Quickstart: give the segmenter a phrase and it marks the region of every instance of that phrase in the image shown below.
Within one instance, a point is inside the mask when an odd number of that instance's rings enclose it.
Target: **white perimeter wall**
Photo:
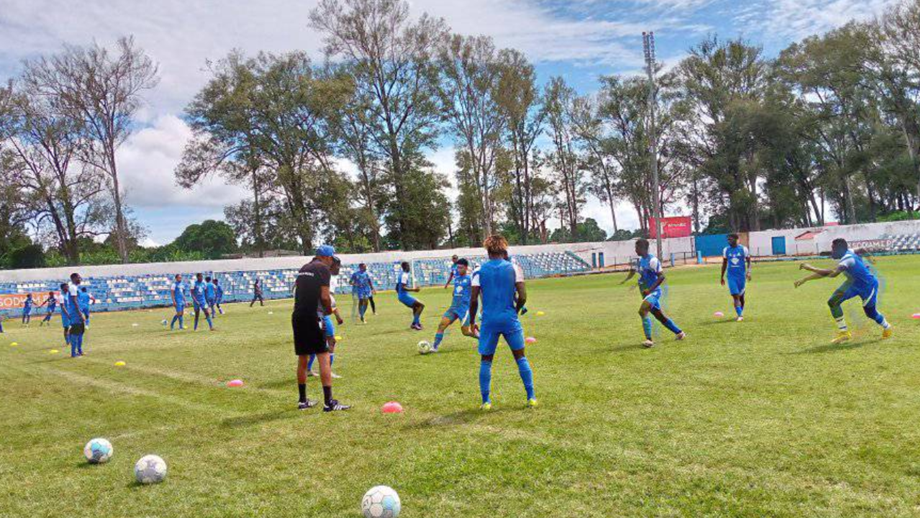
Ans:
[[[849,241],[858,241],[878,239],[885,235],[910,234],[920,234],[920,220],[883,223],[875,223],[807,228],[762,231],[749,233],[749,242],[748,247],[754,256],[765,256],[772,255],[772,237],[786,236],[786,255],[816,254],[830,251],[832,241],[837,238],[843,238]],[[796,241],[795,238],[808,231],[820,232],[813,240],[806,240]]]

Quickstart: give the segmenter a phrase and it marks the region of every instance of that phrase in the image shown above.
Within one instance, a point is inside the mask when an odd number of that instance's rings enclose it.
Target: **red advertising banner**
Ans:
[[[0,309],[4,309],[6,310],[23,308],[27,297],[27,293],[21,293],[17,294],[0,294]],[[33,300],[36,306],[45,300],[48,292],[40,292],[36,293],[33,293]],[[56,296],[58,292],[54,292]]]
[[[665,217],[661,219],[662,238],[672,238],[687,237],[691,236],[692,230],[692,224],[691,217],[687,216],[680,216],[678,217]],[[649,234],[652,239],[657,238],[656,218],[650,218],[649,225]]]

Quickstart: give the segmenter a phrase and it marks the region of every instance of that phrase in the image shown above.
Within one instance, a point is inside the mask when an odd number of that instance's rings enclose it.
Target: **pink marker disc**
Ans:
[[[403,408],[401,404],[395,401],[391,401],[383,405],[382,410],[383,413],[403,413]]]

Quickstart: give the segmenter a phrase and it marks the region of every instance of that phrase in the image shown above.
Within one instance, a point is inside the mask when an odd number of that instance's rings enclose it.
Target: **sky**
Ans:
[[[187,226],[210,218],[223,219],[223,207],[246,198],[245,190],[216,179],[188,191],[176,185],[173,172],[191,132],[182,117],[185,106],[209,78],[206,62],[218,60],[237,48],[247,53],[304,50],[316,59],[321,59],[322,36],[308,27],[308,17],[317,0],[0,0],[0,81],[5,82],[20,72],[22,60],[58,51],[64,45],[111,44],[120,36],[131,35],[159,65],[160,84],[145,94],[137,131],[121,148],[117,155],[128,201],[140,223],[148,229],[147,245],[170,243]],[[410,0],[411,11],[443,18],[455,33],[493,36],[497,46],[518,48],[534,62],[540,83],[559,74],[583,94],[597,90],[599,75],[640,73],[642,66],[642,31],[655,31],[658,58],[668,67],[678,63],[691,47],[711,33],[723,38],[743,37],[773,55],[793,41],[838,27],[853,19],[868,19],[880,14],[897,0]],[[453,177],[453,148],[449,139],[444,139],[440,147],[427,153],[439,172]],[[595,218],[609,233],[612,229],[610,210],[594,199],[588,201],[583,215]],[[638,221],[630,205],[617,205],[618,222],[622,228],[637,228]]]

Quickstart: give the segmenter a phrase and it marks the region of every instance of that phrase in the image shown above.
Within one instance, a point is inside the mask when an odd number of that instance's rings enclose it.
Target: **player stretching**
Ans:
[[[329,351],[329,364],[331,369],[334,363],[336,341],[336,329],[332,317],[334,316],[338,325],[343,325],[344,321],[341,316],[338,310],[334,294],[335,288],[335,281],[340,272],[341,262],[338,257],[333,257],[333,263],[330,268],[331,277],[330,280],[330,298],[332,310],[332,315],[324,315],[322,309],[318,307],[317,314],[318,318],[322,319],[324,333]],[[311,354],[307,366],[307,376],[317,376],[313,369],[313,365],[316,358],[316,354]],[[334,380],[342,377],[332,371],[331,376]]]
[[[194,313],[194,330],[197,331],[200,312],[204,312],[205,317],[211,331],[215,330],[213,324],[207,305],[206,298],[206,286],[201,273],[198,273],[191,291]]]
[[[525,355],[525,341],[522,327],[518,318],[518,312],[526,302],[526,291],[523,276],[510,262],[503,259],[507,251],[508,244],[504,237],[495,234],[486,239],[484,244],[490,260],[482,265],[473,272],[471,283],[471,301],[470,310],[471,320],[475,323],[480,294],[482,298],[482,325],[479,340],[478,352],[481,356],[479,380],[482,399],[481,410],[486,411],[491,410],[490,390],[491,386],[492,364],[499,337],[503,337],[513,353],[527,396],[527,406],[532,408],[538,406],[534,391],[532,369]]]
[[[40,328],[45,323],[50,321],[52,318],[57,305],[57,300],[54,292],[49,292],[47,299],[40,304],[39,307],[43,306],[47,306],[45,317],[43,319],[40,323]]]
[[[328,343],[325,338],[318,312],[321,310],[323,316],[332,315],[332,305],[330,291],[331,266],[334,260],[334,250],[332,246],[324,245],[318,248],[316,257],[300,269],[295,284],[295,301],[292,316],[292,323],[295,352],[298,357],[297,378],[299,397],[298,408],[302,410],[315,406],[317,402],[307,399],[306,391],[307,363],[311,354],[317,355],[324,395],[324,411],[328,412],[346,410],[350,408],[334,399],[332,393],[332,374],[329,358]]]
[[[212,281],[212,278],[209,276],[205,278],[205,294],[207,306],[210,313],[212,317],[216,318],[215,307],[216,306],[217,294],[216,287]]]
[[[814,273],[795,282],[796,288],[809,281],[824,278],[833,278],[843,273],[847,279],[832,295],[828,301],[831,313],[838,326],[838,332],[832,343],[837,344],[848,341],[852,336],[848,329],[841,304],[854,297],[859,296],[863,302],[863,309],[866,316],[883,327],[882,338],[886,339],[892,336],[892,328],[883,315],[876,310],[879,285],[878,281],[858,254],[848,249],[848,245],[845,239],[840,238],[833,240],[831,257],[839,261],[837,266],[834,270],[817,268],[805,263],[800,265],[800,268]]]
[[[350,283],[353,289],[353,293],[358,300],[358,309],[361,323],[366,324],[365,317],[369,302],[372,298],[374,291],[373,281],[367,271],[367,267],[365,263],[359,263],[359,269],[352,274],[350,278]]]
[[[462,335],[478,339],[479,335],[476,328],[470,324],[470,308],[472,281],[468,274],[469,262],[465,259],[459,259],[455,262],[456,270],[456,276],[452,275],[454,286],[453,299],[450,307],[444,314],[439,325],[433,344],[433,351],[437,352],[443,339],[444,331],[456,320],[460,321]]]
[[[452,281],[458,274],[458,264],[459,258],[457,255],[453,255],[451,261],[452,259],[452,264],[450,270],[449,276],[444,286],[444,289],[447,289],[450,285]]]
[[[651,348],[654,344],[652,337],[652,321],[648,314],[651,314],[668,329],[675,334],[677,340],[682,340],[687,336],[672,320],[663,314],[660,303],[661,294],[661,287],[665,280],[660,261],[653,254],[649,253],[649,241],[645,239],[638,239],[635,244],[635,249],[639,259],[634,268],[620,284],[623,284],[631,279],[638,273],[640,277],[638,282],[643,298],[639,311],[646,339],[643,345]]]
[[[421,292],[419,287],[409,288],[410,278],[410,266],[408,262],[402,262],[401,267],[402,271],[399,275],[396,287],[398,300],[413,311],[413,320],[410,328],[420,331],[422,330],[422,326],[420,322],[420,316],[424,309],[425,305],[409,294],[411,292]]]
[[[175,281],[171,292],[173,304],[175,310],[175,314],[170,323],[170,329],[174,331],[176,322],[178,321],[180,330],[184,330],[184,309],[186,305],[186,301],[184,291],[181,274],[175,274]]]
[[[215,293],[215,301],[212,307],[212,313],[214,313],[215,307],[218,313],[222,315],[224,314],[222,308],[222,302],[224,294],[223,287],[219,283],[218,279],[214,277],[212,282],[213,282]]]
[[[22,317],[22,325],[29,325],[31,320],[31,314],[34,303],[33,297],[31,293],[28,293],[24,302]]]
[[[746,282],[750,280],[751,257],[747,248],[738,243],[739,238],[738,234],[733,233],[728,235],[729,246],[724,248],[721,275],[721,285],[726,286],[726,271],[728,275],[728,287],[733,300],[738,322],[742,322],[745,303],[745,296]]]

